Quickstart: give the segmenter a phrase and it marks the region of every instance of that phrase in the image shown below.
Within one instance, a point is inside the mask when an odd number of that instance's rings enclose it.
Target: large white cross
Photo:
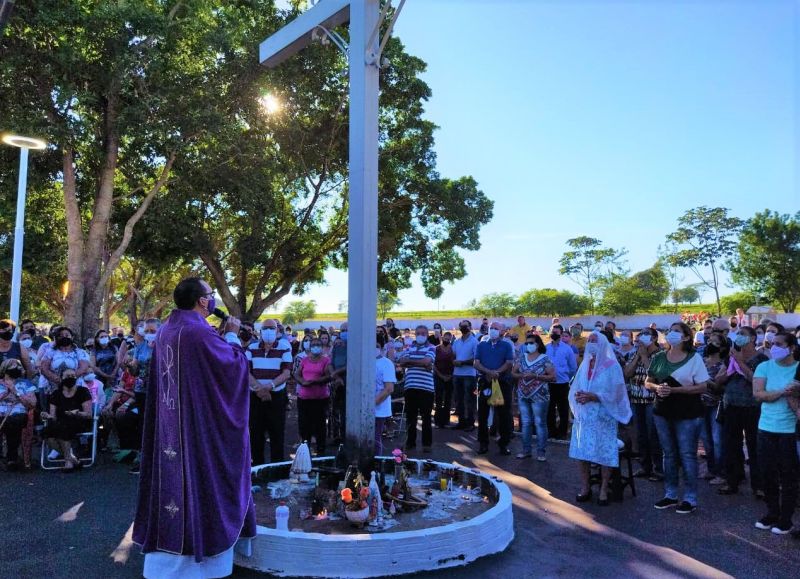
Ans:
[[[375,415],[375,322],[377,283],[378,110],[380,51],[386,41],[379,42],[378,25],[389,6],[380,11],[380,0],[322,0],[260,44],[260,62],[269,67],[276,66],[308,45],[319,26],[328,29],[349,22],[350,39],[349,46],[349,199],[348,322],[346,435],[348,450],[358,452],[359,458],[364,459],[373,456]]]

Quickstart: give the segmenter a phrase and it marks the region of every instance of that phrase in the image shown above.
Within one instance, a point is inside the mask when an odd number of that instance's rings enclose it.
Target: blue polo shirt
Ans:
[[[499,340],[495,342],[487,340],[479,343],[477,347],[476,358],[482,366],[490,370],[497,370],[507,361],[513,361],[514,357],[513,347],[510,342]]]

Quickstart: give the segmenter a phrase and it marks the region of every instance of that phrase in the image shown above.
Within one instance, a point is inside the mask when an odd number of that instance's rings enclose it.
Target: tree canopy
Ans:
[[[590,312],[594,314],[596,305],[602,292],[602,285],[608,282],[613,275],[624,273],[623,260],[627,251],[603,247],[601,240],[585,236],[581,236],[576,238],[568,239],[566,243],[569,248],[561,257],[559,273],[568,277],[581,287],[588,300]]]

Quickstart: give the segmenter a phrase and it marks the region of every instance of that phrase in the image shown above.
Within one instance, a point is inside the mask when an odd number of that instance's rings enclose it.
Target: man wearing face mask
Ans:
[[[472,334],[470,320],[464,320],[459,324],[460,337],[453,342],[452,348],[455,355],[453,375],[453,382],[455,402],[455,410],[458,417],[457,429],[463,429],[468,432],[474,430],[476,400],[475,399],[475,391],[477,383],[477,373],[474,364],[478,343],[478,339]]]
[[[333,344],[330,357],[333,369],[332,380],[330,433],[335,445],[341,444],[345,438],[346,418],[346,381],[347,359],[348,326],[346,322],[340,325],[339,337]]]
[[[249,351],[250,355],[251,374],[254,380],[251,387],[253,391],[250,396],[250,436],[253,465],[265,463],[265,435],[269,434],[270,444],[270,462],[279,462],[284,460],[284,448],[287,405],[286,385],[290,377],[292,366],[291,348],[287,340],[279,338],[278,323],[276,319],[269,319],[262,322],[260,347]]]
[[[255,512],[251,494],[250,453],[247,425],[249,406],[249,375],[247,358],[237,335],[241,323],[231,316],[224,324],[224,337],[204,320],[215,308],[213,290],[200,278],[188,278],[179,283],[173,293],[176,307],[158,333],[152,358],[150,388],[147,398],[138,501],[133,529],[133,541],[141,546],[144,554],[144,576],[149,578],[222,577],[232,573],[234,547],[243,549],[256,532]]]
[[[511,455],[509,445],[513,428],[511,411],[513,386],[510,373],[514,359],[513,345],[501,338],[504,327],[502,323],[494,322],[489,327],[488,339],[478,344],[474,366],[481,375],[479,382],[478,417],[478,430],[479,454],[484,454],[488,452],[489,437],[489,407],[488,402],[491,392],[493,380],[498,380],[505,404],[494,407],[496,422],[500,436],[498,443],[501,455]]]
[[[16,359],[21,361],[25,370],[26,375],[32,376],[32,369],[27,351],[20,347],[20,343],[12,342],[16,328],[16,324],[9,319],[0,320],[0,363],[10,359]]]
[[[434,406],[434,381],[433,366],[436,358],[435,349],[429,344],[428,339],[429,332],[427,326],[421,325],[415,329],[415,342],[411,347],[398,355],[395,362],[397,366],[406,369],[404,387],[407,433],[405,450],[409,451],[416,448],[417,415],[421,415],[422,425],[422,439],[423,451],[427,453],[431,452],[432,438],[431,414]]]
[[[548,409],[548,431],[553,438],[566,439],[569,421],[569,403],[568,398],[570,381],[577,371],[576,357],[572,349],[561,341],[561,335],[564,328],[560,325],[556,325],[551,328],[550,341],[546,347],[546,354],[553,364],[556,371],[556,381],[550,384],[550,403]],[[558,416],[558,425],[555,421]]]

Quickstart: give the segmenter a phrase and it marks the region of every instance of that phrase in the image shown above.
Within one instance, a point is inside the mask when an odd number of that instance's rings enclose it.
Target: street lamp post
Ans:
[[[47,146],[45,141],[38,139],[8,134],[2,136],[2,141],[6,144],[20,148],[20,165],[14,238],[10,310],[10,319],[17,323],[19,322],[20,295],[21,291],[22,261],[24,238],[24,226],[27,182],[28,156],[29,149],[43,149]]]

